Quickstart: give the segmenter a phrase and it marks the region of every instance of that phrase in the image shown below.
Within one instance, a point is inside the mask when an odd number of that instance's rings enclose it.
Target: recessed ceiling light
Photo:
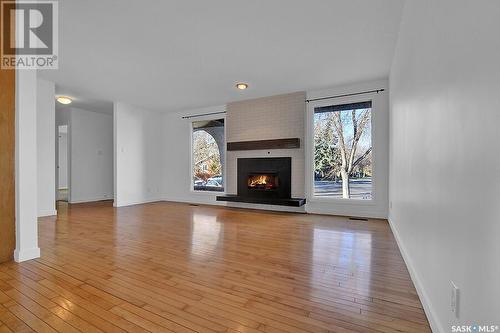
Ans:
[[[247,89],[248,88],[248,84],[244,83],[237,83],[236,86],[238,89],[243,90]]]
[[[59,96],[58,98],[57,96],[57,101],[61,104],[67,105],[72,103],[72,99],[70,97],[64,96]]]

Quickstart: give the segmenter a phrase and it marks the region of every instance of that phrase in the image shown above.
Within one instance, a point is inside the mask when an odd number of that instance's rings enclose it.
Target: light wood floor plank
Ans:
[[[317,333],[340,332],[431,332],[416,292],[387,222],[383,220],[351,221],[343,217],[266,212],[161,202],[114,209],[110,202],[74,205],[58,203],[58,217],[41,218],[39,224],[39,240],[42,258],[19,264],[11,262],[0,265],[0,332],[214,332],[221,333],[294,332]]]

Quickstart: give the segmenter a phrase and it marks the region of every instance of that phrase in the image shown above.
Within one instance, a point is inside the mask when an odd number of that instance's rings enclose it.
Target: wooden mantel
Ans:
[[[228,142],[227,145],[227,151],[257,150],[276,149],[295,149],[300,148],[300,138],[286,138],[284,139],[280,139],[260,140],[250,141]]]

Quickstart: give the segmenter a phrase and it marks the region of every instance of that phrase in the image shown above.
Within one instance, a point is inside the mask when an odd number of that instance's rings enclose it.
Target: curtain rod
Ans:
[[[182,119],[187,119],[199,117],[211,115],[220,114],[225,114],[226,112],[227,111],[222,111],[220,112],[216,112],[201,114],[195,115],[183,116]]]
[[[305,101],[308,103],[314,101],[316,101],[330,99],[345,97],[353,96],[358,95],[372,93],[377,93],[385,91],[385,89],[378,89],[374,90],[366,91],[361,92],[345,94],[341,95],[331,96],[319,98],[311,99]]]

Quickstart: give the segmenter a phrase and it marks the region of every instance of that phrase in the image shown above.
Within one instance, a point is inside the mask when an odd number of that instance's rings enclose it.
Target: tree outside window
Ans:
[[[361,102],[348,104],[317,107],[314,111],[314,195],[334,197],[349,199],[357,199],[372,200],[372,150],[371,127],[371,102]]]

